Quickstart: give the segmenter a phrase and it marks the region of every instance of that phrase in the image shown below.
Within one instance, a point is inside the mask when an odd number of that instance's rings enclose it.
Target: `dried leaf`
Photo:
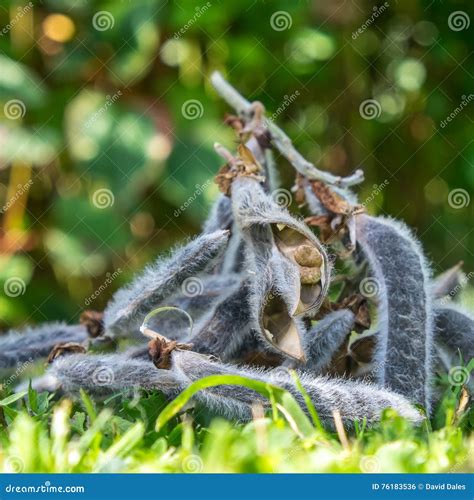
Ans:
[[[81,314],[80,319],[80,324],[83,324],[85,326],[90,337],[96,338],[103,334],[104,330],[103,316],[103,312],[99,312],[91,310],[86,310]]]
[[[315,180],[310,182],[312,190],[323,206],[329,211],[335,214],[343,215],[347,215],[351,213],[352,207],[350,203],[343,198],[328,187],[328,185],[321,181]]]
[[[49,364],[59,357],[65,354],[84,353],[87,351],[86,347],[82,344],[71,342],[66,343],[61,343],[54,346],[49,355],[47,359],[47,363]]]

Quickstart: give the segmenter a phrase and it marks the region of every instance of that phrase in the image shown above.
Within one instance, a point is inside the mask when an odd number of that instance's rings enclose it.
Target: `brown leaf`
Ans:
[[[370,363],[373,359],[373,354],[375,349],[376,339],[376,335],[366,335],[350,343],[349,349],[350,355],[355,362],[362,364],[366,364]]]
[[[176,349],[189,350],[193,347],[189,344],[178,343],[176,340],[170,340],[160,335],[149,341],[148,345],[150,357],[157,368],[162,369],[171,369],[171,354]]]
[[[225,164],[218,172],[216,176],[214,181],[217,185],[220,191],[227,196],[230,196],[231,184],[232,186],[232,180],[236,177],[237,173],[229,164]]]
[[[47,359],[47,363],[49,364],[59,357],[65,354],[70,353],[68,354],[77,353],[85,353],[86,349],[84,345],[77,343],[71,342],[66,343],[61,343],[54,346],[49,355]]]
[[[313,191],[321,203],[326,209],[335,214],[343,215],[347,215],[351,213],[352,207],[350,203],[345,200],[339,195],[330,189],[324,182],[316,180],[311,180],[310,184]]]
[[[90,310],[86,310],[81,314],[80,319],[80,323],[83,324],[86,328],[90,337],[95,338],[99,337],[104,331],[103,317],[103,313],[101,312]]]
[[[335,309],[342,309],[347,308],[351,310],[356,315],[355,322],[355,330],[359,332],[369,329],[371,325],[371,321],[370,314],[366,298],[359,294],[354,294],[348,297],[347,297],[335,306]]]
[[[244,121],[239,117],[235,115],[227,114],[225,116],[224,123],[234,129],[234,131],[239,135],[244,127]]]
[[[469,407],[471,400],[470,394],[465,386],[462,386],[459,401],[456,408],[454,418],[456,422],[459,421],[459,420]]]
[[[238,149],[238,153],[241,161],[244,168],[244,172],[243,173],[247,175],[251,174],[255,174],[262,173],[263,169],[249,148],[243,144],[239,144]]]

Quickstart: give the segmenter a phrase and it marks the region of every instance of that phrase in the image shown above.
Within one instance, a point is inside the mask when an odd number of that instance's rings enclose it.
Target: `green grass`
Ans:
[[[291,395],[282,390],[255,381],[232,376],[212,376],[197,382],[168,405],[159,392],[138,392],[131,396],[117,394],[99,403],[94,401],[84,392],[76,401],[30,390],[26,393],[8,396],[0,401],[2,427],[0,435],[0,468],[8,472],[288,472],[474,472],[474,432],[474,413],[471,409],[459,410],[459,401],[463,399],[461,387],[448,385],[447,380],[440,381],[444,396],[430,422],[416,428],[392,411],[386,411],[380,424],[370,430],[360,421],[353,432],[337,434],[322,429],[314,408],[309,407],[309,418],[299,407]],[[241,426],[221,419],[212,419],[205,411],[189,407],[191,396],[201,388],[223,383],[228,384],[242,384],[269,397],[273,407],[268,414]]]

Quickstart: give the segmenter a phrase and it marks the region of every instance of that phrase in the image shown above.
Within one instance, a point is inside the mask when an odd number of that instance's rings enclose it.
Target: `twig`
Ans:
[[[265,118],[264,123],[270,132],[273,144],[279,151],[295,168],[299,173],[310,179],[316,180],[320,180],[328,184],[343,187],[347,187],[361,183],[364,179],[363,171],[359,169],[355,171],[352,175],[345,177],[336,176],[318,169],[310,162],[303,157],[294,147],[289,137],[276,125],[271,121]],[[249,115],[253,112],[252,104],[247,100],[234,88],[226,81],[220,73],[216,71],[211,76],[211,81],[218,94],[232,107],[241,115]]]

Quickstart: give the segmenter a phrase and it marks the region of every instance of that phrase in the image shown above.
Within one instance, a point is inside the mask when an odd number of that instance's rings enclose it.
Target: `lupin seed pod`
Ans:
[[[15,367],[20,363],[25,363],[34,361],[48,356],[55,345],[62,343],[80,343],[88,340],[88,335],[86,327],[82,325],[67,325],[64,323],[54,322],[35,327],[29,327],[19,331],[12,331],[0,337],[0,369],[7,369]]]
[[[219,230],[212,233],[202,235],[196,238],[183,247],[174,251],[168,259],[161,260],[146,268],[144,272],[127,286],[119,290],[108,305],[104,313],[104,324],[106,329],[117,335],[129,335],[137,332],[144,316],[156,307],[167,297],[185,284],[185,280],[194,277],[212,263],[215,258],[222,252],[228,240],[228,231]]]
[[[329,266],[327,257],[318,240],[304,224],[290,216],[287,211],[278,205],[266,194],[258,181],[254,177],[242,176],[234,180],[232,186],[233,214],[240,230],[248,245],[247,270],[251,275],[253,286],[252,302],[253,315],[257,314],[257,330],[270,345],[289,356],[299,360],[305,360],[301,339],[303,325],[297,317],[316,312],[325,296],[329,285]]]
[[[362,285],[361,292],[377,301],[379,338],[377,339],[375,356],[376,378],[379,385],[393,390],[424,406],[429,413],[431,398],[430,375],[433,346],[433,332],[434,328],[430,284],[430,273],[420,246],[404,224],[385,218],[376,218],[360,213],[356,219],[357,239],[369,263],[372,274]]]

